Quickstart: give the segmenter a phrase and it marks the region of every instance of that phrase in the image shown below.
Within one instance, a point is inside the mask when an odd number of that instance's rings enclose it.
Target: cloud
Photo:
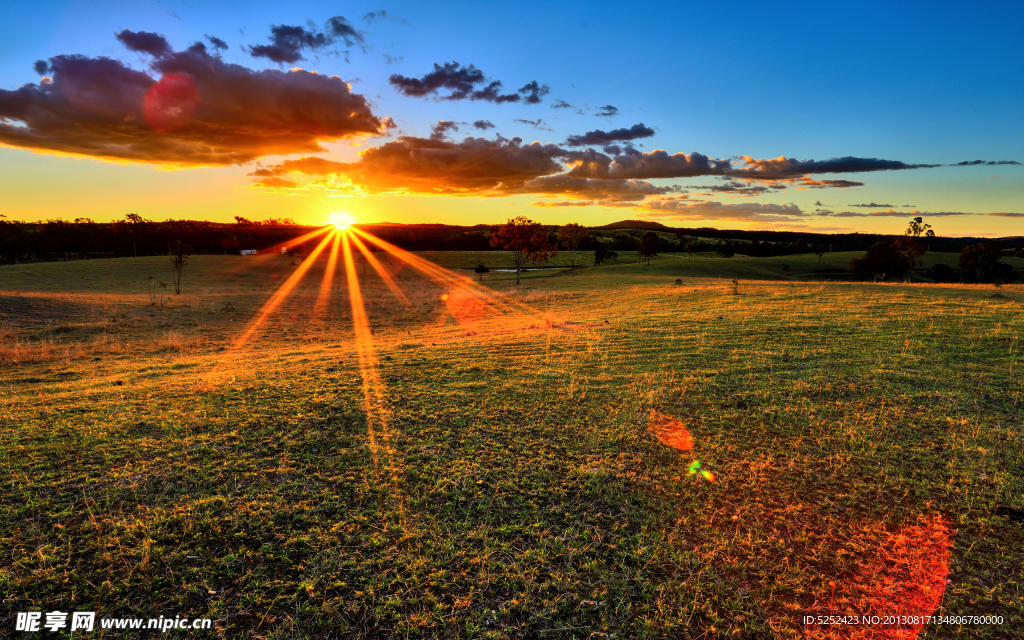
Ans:
[[[298,26],[282,25],[271,26],[271,45],[258,45],[249,47],[250,56],[268,58],[274,62],[292,64],[304,59],[304,50],[317,51],[334,44],[340,39],[349,47],[357,45],[366,50],[364,34],[356,30],[347,19],[341,16],[336,16],[327,20],[323,32]]]
[[[34,63],[33,68],[38,75],[42,76],[46,75],[49,71],[49,64],[44,60],[38,60]]]
[[[635,179],[680,178],[707,176],[719,176],[766,183],[788,183],[800,188],[841,188],[863,186],[862,182],[843,180],[814,180],[808,175],[816,173],[859,172],[937,167],[942,165],[909,164],[899,161],[846,157],[823,161],[804,161],[783,157],[765,160],[740,155],[740,164],[734,165],[731,159],[714,159],[699,153],[686,154],[682,153],[670,154],[663,150],[641,152],[634,149],[624,149],[623,153],[613,156],[598,154],[572,169],[577,176],[613,179]]]
[[[545,122],[539,118],[535,120],[523,119],[514,119],[514,122],[517,122],[531,125],[533,128],[546,131],[552,131],[554,130],[543,126]]]
[[[835,173],[847,173],[941,167],[936,164],[909,164],[899,161],[870,158],[844,157],[821,161],[810,160],[802,161],[793,158],[781,157],[773,159],[758,159],[747,156],[739,156],[746,167],[737,171],[736,175],[751,177],[772,179],[785,178],[808,174]]]
[[[656,132],[642,123],[634,125],[628,129],[624,128],[616,129],[610,131],[594,130],[582,135],[569,136],[565,144],[573,147],[595,145],[605,145],[618,141],[629,141],[654,136]]]
[[[558,195],[582,199],[621,202],[638,202],[650,196],[662,195],[676,191],[678,187],[659,187],[645,181],[633,180],[596,180],[574,177],[564,174],[534,178],[513,186],[506,186],[501,190],[506,194],[529,194]]]
[[[965,212],[926,212],[912,211],[910,212],[888,209],[883,211],[867,212],[855,212],[851,211],[837,212],[832,212],[828,214],[819,214],[834,217],[848,218],[853,217],[905,217],[909,215],[913,215],[925,217],[950,217],[980,215],[998,215],[996,214],[981,214]]]
[[[386,53],[381,55],[388,65],[395,64],[404,60],[404,56],[392,56]]]
[[[408,25],[409,23],[407,20],[390,15],[386,10],[382,9],[375,12],[372,11],[367,13],[363,16],[362,20],[368,24],[372,24],[378,20],[386,20]]]
[[[493,123],[487,120],[477,120],[472,123],[474,127],[479,130],[485,130],[497,127]]]
[[[226,50],[229,48],[227,43],[223,40],[217,37],[208,34],[205,36],[207,39],[216,49],[222,50]]]
[[[118,39],[141,51],[159,51],[151,65],[156,77],[105,57],[91,58],[79,55],[63,55],[50,58],[47,67],[53,71],[52,81],[25,85],[13,91],[0,90],[0,117],[24,123],[24,127],[0,124],[0,144],[37,151],[177,166],[228,165],[247,163],[266,155],[322,152],[321,142],[382,134],[386,124],[372,112],[364,96],[352,93],[349,85],[340,78],[305,71],[253,70],[208,54],[204,47],[174,53],[163,47],[164,38],[121,31]]]
[[[851,204],[847,206],[865,208],[891,208],[895,205],[888,204],[884,204],[871,203],[867,204]]]
[[[441,120],[431,128],[430,140],[441,140],[447,138],[449,131],[459,131],[459,124],[466,124],[457,122]]]
[[[125,29],[115,34],[115,38],[121,42],[128,49],[135,52],[146,53],[155,57],[161,57],[170,54],[172,50],[168,42],[162,35],[150,32],[143,31],[135,32]]]
[[[549,107],[555,109],[574,108],[574,106],[560,99]]]
[[[296,161],[287,161],[265,170],[267,175],[280,176],[293,172],[310,173],[310,165],[320,172],[329,167],[331,173],[347,178],[352,185],[368,193],[391,192],[424,194],[479,195],[496,194],[515,188],[536,177],[558,173],[563,169],[557,160],[565,151],[556,146],[537,143],[525,145],[517,138],[509,140],[499,137],[495,140],[468,137],[459,142],[406,136],[362,152],[357,163],[334,163],[318,158],[303,158]]]
[[[618,115],[619,109],[611,105],[607,105],[600,107],[596,115],[602,117],[612,117]]]
[[[1024,218],[1024,213],[1016,212],[994,212],[992,213],[984,214],[990,216],[1001,217]]]
[[[718,175],[727,175],[732,168],[729,160],[715,160],[699,153],[687,154],[680,153],[671,155],[661,149],[646,153],[635,151],[618,155],[613,158],[603,154],[593,152],[584,158],[580,156],[570,172],[575,176],[609,179],[633,179],[678,178]]]
[[[535,104],[541,102],[543,96],[549,92],[547,85],[540,85],[535,81],[527,84],[514,93],[501,94],[502,83],[499,79],[488,82],[484,74],[473,65],[464,66],[455,61],[441,65],[434,63],[434,70],[420,78],[408,77],[398,74],[390,75],[389,82],[401,94],[408,97],[424,97],[437,96],[442,100],[479,100],[497,103],[524,102],[528,104]],[[442,90],[448,91],[448,95],[438,96]]]
[[[475,89],[476,85],[484,83],[486,79],[483,73],[471,64],[467,67],[454,61],[440,65],[434,63],[434,70],[420,78],[413,78],[394,73],[388,80],[399,93],[408,97],[426,97],[437,94],[443,89],[450,91],[449,95],[441,97],[446,100],[479,99],[497,102],[515,102],[521,98],[516,94],[509,94],[505,96],[498,96],[497,91],[501,84],[498,80],[479,90]]]
[[[528,104],[537,104],[541,102],[544,95],[548,94],[550,90],[547,85],[538,85],[537,81],[532,81],[518,90],[518,93],[524,96],[524,102]]]
[[[796,204],[765,204],[755,203],[725,204],[714,201],[691,201],[681,197],[670,197],[644,202],[638,207],[641,211],[640,216],[647,219],[691,220],[710,219],[722,219],[761,222],[774,222],[791,220],[806,217],[805,213]]]
[[[1021,165],[1021,163],[1016,161],[989,161],[975,160],[973,161],[963,161],[951,166],[970,166],[983,165],[987,166],[1004,165]]]

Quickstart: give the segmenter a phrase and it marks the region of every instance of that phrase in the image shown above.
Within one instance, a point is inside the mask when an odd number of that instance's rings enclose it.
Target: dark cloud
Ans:
[[[596,115],[602,117],[612,117],[618,115],[619,109],[611,105],[607,105],[600,107]]]
[[[49,65],[46,61],[42,60],[38,60],[34,63],[33,68],[38,75],[42,76],[46,75],[49,71]]]
[[[565,144],[573,147],[595,145],[605,145],[614,142],[629,141],[654,136],[656,131],[639,122],[628,129],[622,128],[609,131],[594,130],[582,135],[569,136]]]
[[[313,157],[286,161],[267,170],[266,177],[281,176],[294,172],[316,175],[332,174],[345,177],[355,186],[369,192],[396,192],[462,195],[498,195],[519,187],[528,180],[561,172],[563,167],[558,160],[564,153],[558,146],[535,143],[524,146],[518,137],[510,140],[499,137],[495,140],[468,137],[459,142],[415,137],[403,137],[363,152],[356,163],[337,163]]]
[[[906,207],[911,208],[918,206],[916,205],[901,205],[902,207]]]
[[[909,164],[899,161],[870,158],[844,157],[821,161],[810,160],[802,161],[792,158],[781,157],[773,159],[756,159],[749,156],[740,156],[746,167],[737,171],[736,175],[769,179],[788,178],[806,174],[866,172],[886,170],[897,170],[941,167],[936,164]]]
[[[573,177],[566,174],[560,174],[535,178],[518,185],[504,185],[503,191],[507,194],[559,195],[573,198],[598,199],[603,201],[638,202],[650,196],[661,195],[678,191],[677,187],[660,187],[642,180],[597,180]]]
[[[457,122],[441,120],[431,128],[430,140],[441,140],[447,138],[449,131],[459,131],[459,124],[466,124]]]
[[[426,97],[437,94],[443,89],[451,92],[440,99],[448,100],[485,100],[495,102],[516,102],[520,100],[520,96],[516,94],[498,95],[501,81],[494,81],[479,90],[475,87],[484,83],[486,79],[483,73],[471,64],[467,66],[460,65],[457,61],[440,65],[434,63],[434,70],[420,78],[413,78],[394,73],[389,79],[390,84],[400,93],[408,97]]]
[[[618,145],[611,144],[602,147],[602,150],[606,153],[610,155],[618,155],[623,153],[623,147]]]
[[[172,50],[167,40],[162,35],[150,32],[141,31],[136,32],[126,29],[115,34],[116,39],[120,41],[129,50],[142,53],[146,53],[155,57],[161,57],[170,54]]]
[[[831,212],[827,214],[817,214],[820,215],[828,215],[841,218],[860,217],[870,218],[871,217],[905,217],[909,215],[918,215],[928,217],[952,217],[976,215],[999,215],[997,214],[981,214],[962,212],[921,212],[915,211],[907,212],[888,209],[883,211],[867,212],[855,212],[851,211],[837,212]]]
[[[390,84],[400,93],[408,97],[421,97],[436,96],[443,90],[449,91],[448,95],[438,97],[444,100],[479,100],[497,103],[524,102],[528,104],[540,103],[543,96],[549,92],[547,85],[540,85],[535,81],[529,83],[514,93],[501,94],[502,83],[499,79],[488,82],[484,74],[472,64],[464,66],[455,61],[441,65],[434,63],[434,70],[420,78],[408,77],[394,73],[389,79]]]
[[[714,201],[689,200],[684,196],[656,198],[640,204],[638,208],[642,210],[644,219],[690,220],[713,219],[725,219],[756,222],[776,222],[803,218],[807,215],[795,204],[746,203],[738,204],[725,204]]]
[[[589,177],[603,179],[632,179],[679,178],[718,175],[726,175],[733,169],[729,160],[716,160],[698,153],[670,155],[661,149],[646,153],[636,152],[619,154],[613,158],[606,155],[594,152],[576,163],[570,173],[579,177]]]
[[[497,127],[494,124],[487,120],[478,120],[473,123],[474,127],[479,130],[485,130]]]
[[[348,47],[357,46],[357,45],[365,49],[365,42],[364,33],[357,31],[349,21],[341,16],[336,16],[326,20],[325,29],[328,35],[333,38],[341,38]]]
[[[550,106],[550,108],[557,109],[574,108],[572,105],[560,99]]]
[[[769,183],[789,183],[801,189],[816,188],[840,188],[862,186],[862,182],[843,180],[812,180],[808,174],[822,173],[858,172],[929,168],[943,165],[908,164],[898,161],[847,157],[823,161],[802,161],[790,158],[758,159],[748,156],[740,156],[741,165],[734,165],[730,159],[714,159],[698,153],[687,154],[679,153],[670,155],[663,150],[641,152],[634,149],[624,149],[622,154],[611,156],[598,153],[571,169],[575,176],[611,179],[634,179],[679,178],[706,176],[718,176]]]
[[[965,161],[957,163],[952,166],[970,166],[983,165],[987,166],[1004,165],[1019,165],[1022,163],[1015,161],[989,161],[976,160],[972,161]]]
[[[350,86],[340,78],[303,71],[255,70],[232,64],[196,48],[174,53],[161,47],[162,38],[138,38],[133,32],[121,32],[119,40],[140,50],[162,52],[151,64],[156,77],[108,58],[64,55],[51,58],[47,67],[53,71],[52,82],[25,85],[13,91],[0,90],[0,117],[20,121],[24,126],[0,125],[0,144],[38,151],[70,154],[107,159],[180,166],[242,164],[271,154],[314,153],[322,150],[321,142],[381,134],[385,126],[362,96],[351,92]]]
[[[846,206],[849,206],[863,208],[891,208],[895,205],[887,204],[870,203],[868,204],[851,204]]]
[[[364,15],[362,19],[368,24],[372,24],[378,20],[386,20],[403,24],[410,24],[407,20],[391,15],[386,10],[382,9],[374,12],[369,12]]]
[[[229,48],[226,42],[220,38],[210,35],[206,35],[207,40],[218,50],[226,50]]]
[[[271,26],[271,45],[258,45],[249,47],[250,56],[268,58],[274,62],[292,64],[304,59],[304,50],[317,51],[334,44],[340,39],[348,46],[359,46],[366,49],[364,34],[356,30],[346,18],[338,16],[328,19],[322,32],[300,26],[282,25]]]
[[[457,143],[437,137],[427,138],[404,137],[364,152],[358,162],[343,163],[312,157],[288,160],[272,167],[263,167],[251,173],[258,186],[272,187],[271,178],[293,181],[288,174],[341,177],[367,192],[396,192],[459,195],[502,196],[525,194],[557,196],[611,203],[638,203],[646,198],[679,192],[676,186],[656,186],[643,180],[602,180],[574,177],[566,174],[559,160],[569,153],[556,146],[537,143],[525,145],[518,139],[507,140],[499,136],[496,140],[469,137]]]
[[[518,90],[518,93],[524,96],[524,102],[528,104],[538,104],[542,101],[542,97],[550,92],[548,85],[538,85],[537,81],[532,81]]]
[[[390,65],[391,64],[395,64],[404,60],[404,56],[392,56],[386,53],[381,55],[386,63]]]

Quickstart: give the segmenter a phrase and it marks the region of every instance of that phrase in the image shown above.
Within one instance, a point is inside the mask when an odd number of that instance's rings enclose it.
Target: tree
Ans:
[[[819,258],[819,265],[827,248],[820,244],[815,247],[815,253]]]
[[[191,250],[189,246],[178,239],[168,244],[169,255],[172,268],[172,277],[176,294],[180,294],[180,290],[182,274],[183,269],[187,262],[191,254]]]
[[[863,278],[874,277],[903,277],[911,267],[910,261],[905,253],[892,246],[892,241],[884,241],[873,244],[864,257],[851,259],[848,269]]]
[[[924,237],[924,241],[926,252],[930,249],[930,246],[934,241],[936,237],[934,230],[928,229],[925,233]]]
[[[476,266],[475,271],[479,276],[482,282],[482,277],[484,273],[488,273],[490,270],[481,262]]]
[[[716,251],[721,257],[726,258],[732,258],[735,254],[735,248],[732,242],[730,241],[723,243],[719,241],[716,246]]]
[[[233,217],[235,218],[237,224],[242,225],[253,225],[252,221],[246,218],[237,215]]]
[[[595,248],[594,259],[595,265],[599,265],[617,261],[617,252],[607,247],[607,246],[604,242],[598,241]]]
[[[1001,262],[1002,250],[998,244],[993,242],[987,242],[968,246],[962,251],[959,257],[959,265],[964,270],[965,280],[973,282],[1011,282],[1017,279],[1018,275],[1012,266]]]
[[[590,236],[586,228],[576,223],[571,223],[563,226],[558,229],[558,239],[563,247],[572,251],[572,268],[575,268],[575,257],[577,249],[582,242]]]
[[[520,274],[523,266],[527,260],[537,263],[543,263],[557,254],[557,247],[550,243],[547,232],[541,224],[520,216],[509,220],[505,225],[493,227],[490,242],[491,246],[512,252],[516,266],[517,286],[520,282]]]
[[[648,266],[650,265],[650,258],[658,254],[658,249],[659,239],[657,234],[650,231],[648,231],[643,233],[638,242],[638,249],[641,256],[646,258]]]
[[[925,246],[921,243],[913,236],[906,235],[894,238],[891,244],[894,249],[903,253],[909,266],[908,269],[912,274],[914,265],[917,261],[926,251]]]
[[[904,234],[906,236],[916,238],[920,238],[927,230],[931,229],[931,225],[923,223],[923,218],[919,216],[914,218],[908,223],[908,227]],[[934,232],[931,233],[932,237],[934,237]]]
[[[693,242],[687,241],[685,245],[685,250],[688,255],[688,262],[692,260],[692,254],[695,248]]]

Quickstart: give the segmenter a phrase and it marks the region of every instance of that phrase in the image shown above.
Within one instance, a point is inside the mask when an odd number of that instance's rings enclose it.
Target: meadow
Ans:
[[[1021,368],[1024,286],[830,282],[854,254],[759,259],[663,256],[646,266],[621,253],[618,265],[528,272],[518,288],[513,273],[463,274],[501,301],[487,305],[467,287],[445,287],[397,261],[384,263],[409,300],[404,305],[371,269],[357,268],[376,357],[368,364],[357,356],[347,278],[335,275],[327,304],[319,304],[325,256],[261,326],[252,326],[262,306],[299,265],[287,256],[194,256],[186,268],[181,296],[170,292],[166,257],[0,266],[0,588],[5,594],[0,629],[13,629],[15,611],[95,610],[100,617],[210,617],[220,638],[897,638],[894,625],[806,625],[803,616],[890,615],[935,601],[937,616],[1002,616],[1002,623],[924,623],[920,638],[1019,638],[1024,625],[1024,379]],[[481,256],[440,252],[423,255],[446,268],[471,268]],[[689,432],[693,448],[666,446],[665,425]],[[125,631],[106,631],[94,637],[136,637]]]

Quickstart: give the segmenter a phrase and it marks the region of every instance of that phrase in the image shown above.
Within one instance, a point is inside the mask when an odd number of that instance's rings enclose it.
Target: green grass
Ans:
[[[143,278],[164,262],[144,258],[0,267],[0,333],[7,358],[0,360],[0,515],[0,588],[6,594],[0,626],[13,629],[13,611],[95,610],[100,617],[212,616],[219,634],[231,637],[561,638],[726,637],[800,637],[800,619],[879,548],[887,533],[926,516],[945,516],[953,530],[949,582],[937,614],[1002,614],[1003,626],[928,626],[925,638],[1006,638],[1024,625],[1023,526],[993,513],[997,502],[1024,509],[1020,286],[991,287],[762,281],[782,259],[671,258],[531,276],[513,297],[535,311],[481,312],[467,299],[402,270],[414,309],[397,306],[375,276],[363,276],[386,401],[373,409],[387,418],[372,447],[342,276],[325,316],[311,314],[323,267],[276,313],[255,342],[237,351],[230,342],[292,268],[285,257],[198,257],[186,270],[185,294],[151,307]],[[695,450],[682,454],[662,446],[646,427],[652,410],[679,417],[694,436]],[[714,484],[686,471],[695,458],[717,474]],[[787,258],[792,271],[813,272],[818,257]],[[730,295],[727,278],[740,276],[740,295]],[[505,290],[507,274],[486,283]],[[458,256],[434,256],[455,267]]]

